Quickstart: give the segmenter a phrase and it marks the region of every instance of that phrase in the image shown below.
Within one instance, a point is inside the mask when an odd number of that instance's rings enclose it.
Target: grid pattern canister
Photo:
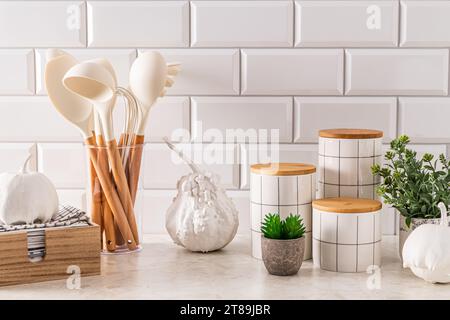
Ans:
[[[371,168],[374,164],[381,164],[382,152],[381,147],[383,132],[375,130],[361,129],[331,129],[319,131],[319,159],[318,182],[318,189],[317,198],[344,197],[378,199],[376,189],[380,182],[379,178],[372,175]]]
[[[312,258],[312,202],[315,198],[316,180],[315,175],[316,169],[314,165],[298,163],[274,163],[270,164],[256,164],[251,166],[251,179],[250,183],[251,197],[251,223],[252,245],[252,256],[262,260],[261,251],[261,224],[267,214],[272,213],[273,214],[278,213],[283,220],[290,214],[299,214],[303,219],[306,231],[305,236],[305,260]]]
[[[351,198],[329,198],[313,201],[313,256],[314,264],[325,270],[337,272],[366,272],[370,267],[372,271],[380,267],[381,261],[381,237],[380,218],[381,202],[375,200]]]

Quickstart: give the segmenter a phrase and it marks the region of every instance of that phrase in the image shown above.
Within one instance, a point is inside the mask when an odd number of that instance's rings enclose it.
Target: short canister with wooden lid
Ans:
[[[319,157],[318,180],[318,189],[317,198],[342,197],[347,197],[377,199],[376,189],[380,182],[378,177],[372,175],[371,169],[372,165],[381,163],[382,153],[382,141],[383,131],[364,129],[330,129],[319,131]]]
[[[285,218],[291,214],[297,214],[302,217],[305,227],[305,252],[304,259],[312,259],[312,209],[311,204],[315,197],[315,191],[316,181],[315,176],[316,168],[313,164],[295,163],[271,163],[269,164],[255,164],[251,166],[250,192],[251,204],[251,223],[252,245],[252,254],[254,258],[262,259],[261,250],[261,225],[266,215],[270,213],[275,214],[279,214],[281,218]]]
[[[325,270],[337,272],[367,272],[369,267],[373,270],[381,265],[381,244],[380,211],[382,206],[380,201],[371,199],[353,198],[328,198],[313,201],[313,256],[314,264]]]

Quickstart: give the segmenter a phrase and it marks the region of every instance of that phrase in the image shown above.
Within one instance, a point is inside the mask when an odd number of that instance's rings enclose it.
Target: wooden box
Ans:
[[[66,279],[73,274],[68,269],[69,266],[78,266],[79,268],[81,277],[100,274],[100,255],[101,247],[99,226],[95,225],[90,226],[62,227],[45,229],[45,240],[46,252],[45,256],[41,261],[35,262],[31,262],[28,256],[28,248],[27,231],[15,231],[0,233],[0,286],[38,282],[60,279]]]

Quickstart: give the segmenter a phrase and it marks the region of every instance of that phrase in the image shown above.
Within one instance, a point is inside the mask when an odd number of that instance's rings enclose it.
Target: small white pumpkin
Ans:
[[[0,174],[0,221],[7,225],[40,222],[46,222],[51,219],[58,209],[58,198],[55,187],[52,183],[44,174],[37,172],[29,172],[27,167],[31,157],[31,154],[25,162],[21,170],[17,173],[4,173]]]
[[[436,283],[450,283],[450,228],[448,224],[447,211],[444,204],[440,202],[439,207],[441,211],[441,225],[425,224],[418,227],[410,234],[405,243],[403,249],[403,264],[404,268],[409,267],[415,275],[429,282]]]
[[[169,234],[175,243],[189,250],[197,252],[206,252],[218,250],[230,243],[236,234],[239,223],[238,218],[238,213],[232,200],[228,198],[224,190],[219,186],[218,179],[208,174],[202,173],[200,169],[188,159],[185,158],[182,153],[175,149],[173,145],[166,141],[170,148],[179,154],[188,164],[192,168],[193,173],[182,177],[177,184],[178,193],[172,204],[169,208],[166,214],[166,228]]]

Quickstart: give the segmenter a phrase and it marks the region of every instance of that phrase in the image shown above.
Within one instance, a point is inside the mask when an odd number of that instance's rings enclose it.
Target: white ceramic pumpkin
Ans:
[[[429,282],[436,283],[450,283],[450,228],[448,224],[447,211],[444,204],[440,202],[439,207],[441,211],[441,225],[425,224],[418,227],[410,234],[405,243],[403,249],[403,266],[410,268],[415,275]]]
[[[176,151],[189,165],[194,172],[185,176],[179,180],[177,185],[178,193],[176,197],[166,213],[166,228],[169,234],[176,244],[182,246],[191,251],[206,252],[218,250],[230,243],[236,234],[239,223],[238,218],[238,213],[232,200],[228,198],[224,190],[220,187],[217,179],[208,174],[203,174],[191,161],[187,159],[168,142],[169,147]]]
[[[37,172],[29,172],[27,168],[31,155],[26,161],[21,170],[17,173],[4,173],[0,174],[0,221],[7,225],[40,222],[45,222],[51,219],[58,209],[58,198],[55,187],[52,183],[44,174]]]

